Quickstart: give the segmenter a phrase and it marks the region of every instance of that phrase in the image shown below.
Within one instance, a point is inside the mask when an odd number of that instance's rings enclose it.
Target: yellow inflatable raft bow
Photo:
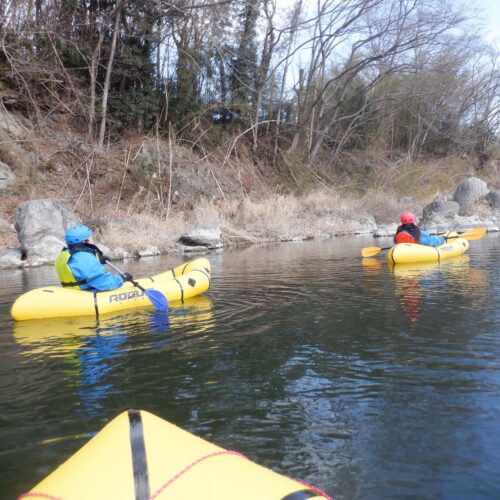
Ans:
[[[145,411],[129,410],[116,417],[71,457],[30,491],[21,495],[18,499],[87,500],[202,500],[304,500],[330,497],[315,488],[274,472],[251,461],[239,453],[221,448]]]
[[[420,262],[440,262],[444,260],[464,254],[469,248],[469,243],[467,239],[457,237],[457,232],[450,232],[446,242],[439,246],[433,247],[416,243],[400,243],[396,244],[387,252],[387,261],[392,264]]]
[[[151,306],[151,302],[144,292],[127,281],[122,287],[111,291],[91,292],[76,289],[51,286],[35,289],[25,293],[16,299],[11,308],[11,315],[16,321],[25,320],[60,317],[92,315],[96,317],[105,314],[138,307]],[[183,264],[163,273],[147,278],[136,280],[143,288],[157,290],[163,294],[169,302],[183,300],[203,293],[209,288],[211,267],[209,261],[203,257]]]

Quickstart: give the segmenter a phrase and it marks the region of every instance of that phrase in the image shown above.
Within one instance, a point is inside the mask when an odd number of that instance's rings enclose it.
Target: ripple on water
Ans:
[[[96,320],[75,318],[15,326],[8,316],[8,306],[19,292],[47,278],[37,271],[13,273],[8,286],[1,280],[0,331],[0,397],[3,403],[1,442],[0,466],[6,471],[3,488],[14,495],[44,475],[40,472],[55,466],[85,441],[80,436],[97,431],[119,411],[131,407],[147,409],[223,447],[239,451],[262,464],[322,488],[339,500],[362,498],[493,498],[500,489],[500,477],[494,473],[500,466],[499,340],[500,314],[498,310],[498,239],[472,242],[469,258],[446,263],[395,269],[388,267],[383,254],[367,262],[358,258],[361,246],[380,245],[380,241],[340,240],[261,248],[211,257],[213,273],[211,288],[199,301],[174,304],[166,315],[147,308]]]

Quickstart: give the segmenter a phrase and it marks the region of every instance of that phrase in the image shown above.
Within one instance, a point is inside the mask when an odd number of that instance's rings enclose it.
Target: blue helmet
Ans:
[[[91,229],[84,225],[76,225],[78,226],[73,226],[68,229],[65,235],[66,244],[71,245],[81,243],[88,239],[93,234]]]

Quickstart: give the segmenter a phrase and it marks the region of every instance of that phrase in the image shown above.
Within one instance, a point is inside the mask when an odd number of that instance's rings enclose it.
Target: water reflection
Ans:
[[[77,399],[77,412],[86,418],[98,415],[103,406],[102,402],[115,390],[112,374],[121,370],[130,350],[145,349],[160,350],[183,335],[183,331],[187,327],[191,338],[213,328],[214,324],[211,301],[207,297],[199,296],[187,300],[182,304],[175,304],[167,314],[150,309],[140,310],[128,314],[114,315],[97,319],[84,316],[70,319],[51,320],[34,320],[14,323],[13,337],[22,349],[22,353],[25,357],[45,361],[50,358],[61,359],[63,363],[61,371],[66,386],[72,387]],[[132,336],[145,337],[144,342],[136,343],[129,341]]]
[[[488,284],[489,272],[483,269],[471,268],[469,255],[464,255],[441,262],[427,262],[392,264],[387,264],[395,286],[394,290],[399,299],[400,309],[408,322],[406,334],[411,334],[415,332],[417,323],[422,316],[427,305],[436,303],[439,296],[444,297],[448,294],[460,294],[473,300],[470,307],[475,308],[484,299]],[[368,288],[371,282],[378,286],[378,281],[383,275],[385,268],[378,259],[370,258],[362,259],[364,283]]]
[[[426,302],[432,301],[434,296],[454,287],[457,282],[462,282],[461,277],[466,274],[470,266],[470,258],[467,254],[444,262],[411,263],[391,265],[390,267],[395,283],[395,293],[399,295],[401,310],[408,320],[407,334],[414,334],[417,322],[421,316]],[[462,288],[463,293],[467,293],[466,289]]]
[[[191,325],[194,334],[213,327],[212,301],[208,298],[203,296],[199,296],[188,299],[182,304],[174,303],[168,313],[159,312],[153,309],[142,309],[126,314],[102,316],[98,319],[86,316],[76,317],[71,318],[31,320],[13,323],[13,336],[17,343],[23,347],[23,354],[28,355],[43,354],[53,356],[64,354],[79,348],[85,337],[116,335],[117,332],[134,333],[145,331],[160,333],[164,333],[172,327]]]
[[[80,343],[80,347],[75,350],[74,354],[65,359],[65,368],[64,373],[66,382],[75,386],[80,406],[76,411],[84,417],[90,417],[98,414],[103,407],[101,403],[113,389],[112,384],[104,382],[107,376],[117,365],[116,359],[123,358],[125,354],[121,347],[127,336],[126,332],[118,333],[112,333],[108,332],[101,334],[98,326],[95,334],[86,338]]]
[[[365,275],[375,274],[375,275],[379,273],[379,272],[382,268],[382,262],[378,259],[367,257],[363,258],[362,257],[362,261],[363,271]]]
[[[263,465],[314,484],[339,500],[421,498],[496,498],[500,489],[500,438],[499,361],[500,357],[498,293],[500,280],[499,239],[490,237],[474,242],[465,258],[427,265],[389,267],[383,255],[361,261],[359,248],[381,243],[368,238],[258,247],[210,256],[214,282],[200,306],[174,306],[166,317],[146,309],[88,324],[76,318],[65,322],[37,322],[35,329],[10,321],[7,307],[22,290],[18,275],[0,282],[4,295],[0,302],[0,396],[2,408],[0,467],[3,473],[0,497],[11,498],[37,482],[84,443],[76,436],[98,430],[119,411],[132,407],[146,409],[223,447],[238,450]],[[146,268],[171,267],[174,263],[155,261],[137,262],[133,273],[149,274]],[[100,347],[109,338],[111,350]]]

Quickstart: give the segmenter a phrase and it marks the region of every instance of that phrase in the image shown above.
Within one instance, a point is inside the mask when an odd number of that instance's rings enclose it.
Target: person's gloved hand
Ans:
[[[133,276],[129,273],[125,272],[122,277],[123,277],[124,281],[131,281],[133,280]]]
[[[100,256],[100,260],[102,264],[104,264],[109,261],[110,261],[109,257],[103,254],[103,255]]]

